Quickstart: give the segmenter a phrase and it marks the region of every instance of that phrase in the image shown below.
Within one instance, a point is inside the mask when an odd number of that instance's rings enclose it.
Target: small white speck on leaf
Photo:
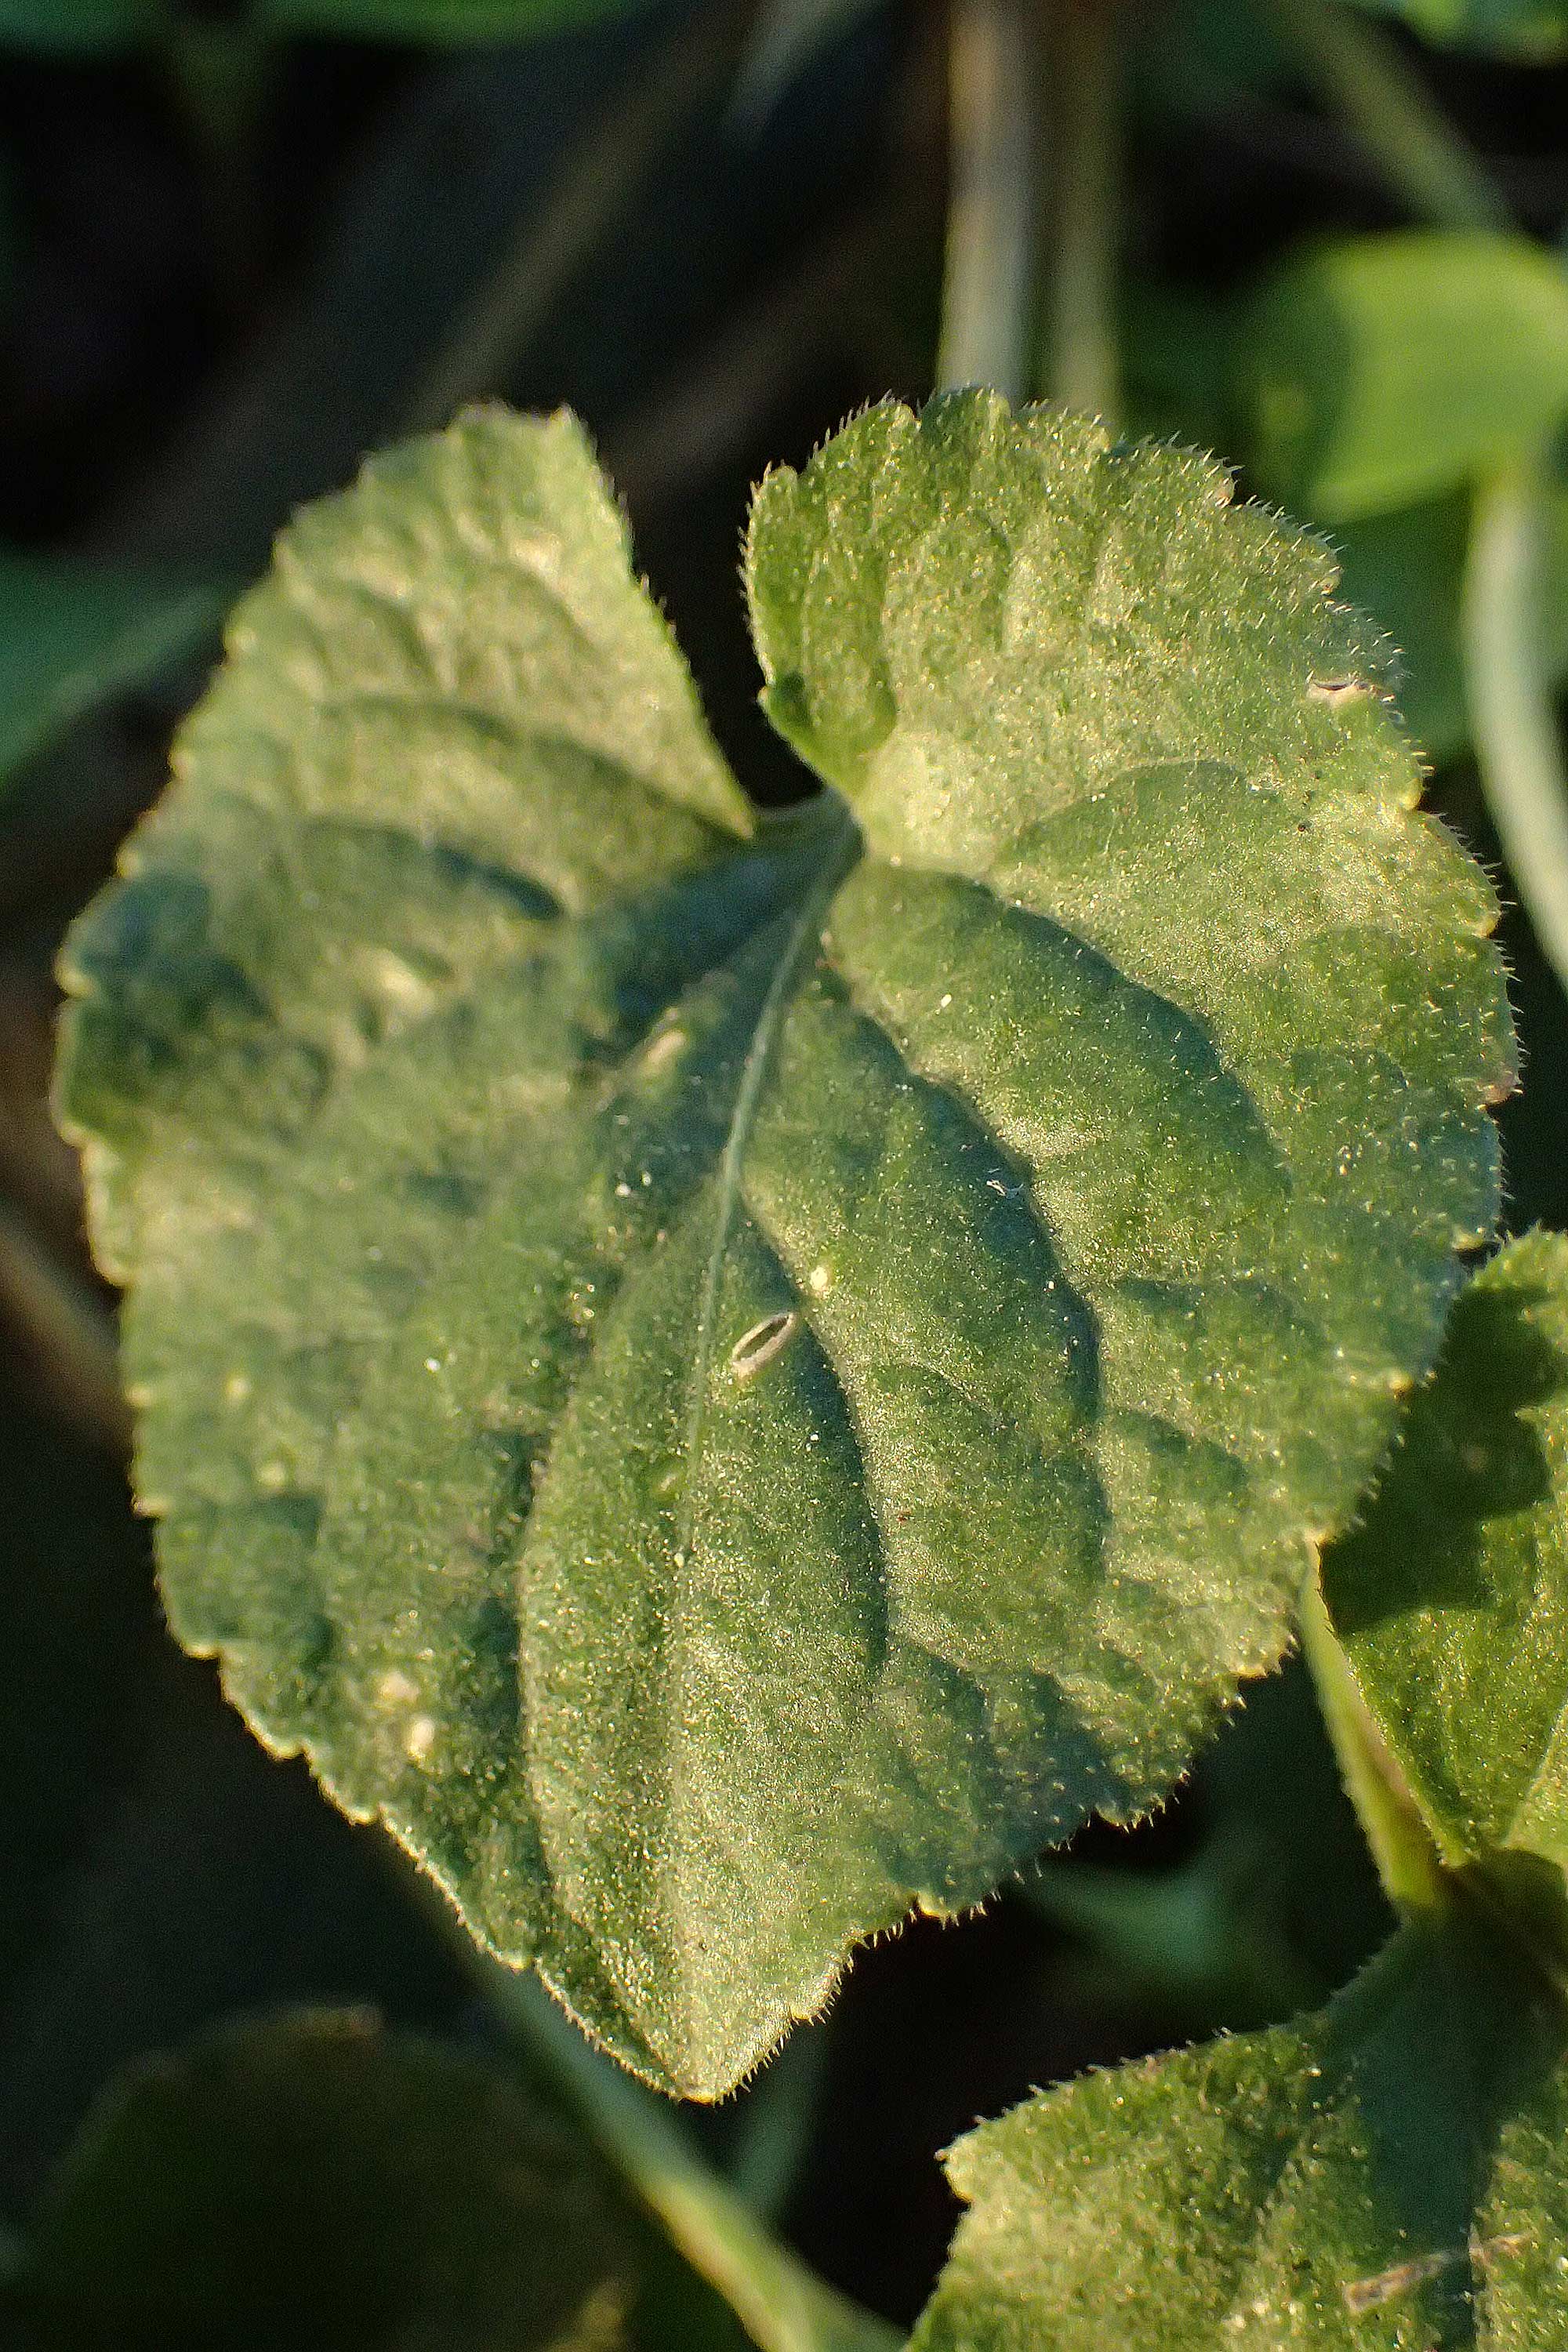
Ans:
[[[739,1382],[749,1379],[779,1354],[788,1343],[797,1326],[798,1318],[794,1310],[784,1310],[765,1318],[747,1330],[732,1348],[730,1358],[731,1375]]]
[[[1308,688],[1309,697],[1331,709],[1337,709],[1372,697],[1376,690],[1370,681],[1355,677],[1310,680]]]

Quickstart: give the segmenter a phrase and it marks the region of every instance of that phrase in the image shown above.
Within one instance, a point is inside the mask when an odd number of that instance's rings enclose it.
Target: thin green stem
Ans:
[[[1114,418],[1121,405],[1119,344],[1116,318],[1117,257],[1121,230],[1120,17],[1118,0],[1060,0],[1054,13],[1060,156],[1053,236],[1054,261],[1048,295],[1049,331],[1044,341],[1041,391],[1071,407]]]
[[[660,158],[697,111],[721,89],[739,51],[743,20],[735,0],[714,0],[679,29],[651,63],[642,60],[564,164],[542,210],[530,210],[409,396],[402,423],[409,432],[439,426],[467,403],[502,392],[562,294],[637,197]]]
[[[1304,1595],[1299,1620],[1301,1649],[1313,1678],[1321,1707],[1346,1788],[1363,1826],[1385,1892],[1395,1906],[1407,1916],[1447,1910],[1451,1898],[1436,1848],[1366,1706],[1331,1623],[1315,1574]]]
[[[1026,397],[1035,204],[1036,80],[1026,0],[950,0],[950,178],[942,323],[936,368],[939,391],[973,383],[993,386],[1016,404]]]
[[[130,1446],[131,1413],[121,1384],[115,1319],[89,1285],[51,1253],[10,1209],[0,1204],[0,1319],[10,1326],[35,1363],[39,1382],[59,1415],[116,1458],[123,1457]]]
[[[1503,852],[1536,939],[1564,988],[1568,990],[1568,781],[1554,707],[1553,679],[1539,620],[1546,595],[1552,487],[1551,470],[1543,455],[1500,470],[1479,488],[1474,503],[1460,625],[1467,694],[1482,784]]]
[[[730,2176],[743,2203],[757,2216],[773,2222],[784,2210],[812,2141],[826,2074],[830,2036],[822,2024],[795,2032],[752,2089],[729,2167]]]
[[[614,2061],[593,2048],[533,1975],[515,1972],[475,1953],[485,1994],[499,2017],[545,2068],[605,2155],[656,2215],[682,2255],[727,2301],[761,2352],[892,2352],[904,2340],[899,2330],[838,2295],[774,2238],[756,2215],[705,2162],[674,2108],[629,2077]]]
[[[1452,229],[1508,231],[1513,225],[1505,204],[1481,164],[1429,96],[1392,37],[1358,10],[1333,5],[1333,0],[1263,0],[1270,22],[1335,113],[1349,124],[1380,164],[1388,182],[1416,218]]]

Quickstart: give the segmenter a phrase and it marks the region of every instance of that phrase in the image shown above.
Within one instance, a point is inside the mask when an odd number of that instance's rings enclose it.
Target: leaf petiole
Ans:
[[[936,389],[990,385],[1016,404],[1024,398],[1034,231],[1035,65],[1026,0],[952,0],[951,19],[950,159],[947,235]]]
[[[774,2237],[756,2214],[704,2161],[675,2112],[589,2042],[536,1978],[473,1952],[468,1957],[489,2003],[506,2029],[542,2063],[590,2135],[660,2222],[690,2266],[724,2297],[761,2352],[890,2352],[903,2341],[900,2330],[837,2294]]]
[[[1415,217],[1453,229],[1509,231],[1514,226],[1506,205],[1479,160],[1428,96],[1422,83],[1389,36],[1357,10],[1314,0],[1266,0],[1264,14],[1330,106],[1356,133]]]
[[[1121,404],[1116,305],[1116,270],[1120,227],[1121,141],[1119,117],[1121,65],[1119,0],[1059,0],[1053,17],[1060,91],[1060,157],[1051,241],[1054,248],[1047,298],[1049,319],[1039,358],[1041,395],[1114,421]]]
[[[1379,1733],[1336,1634],[1315,1573],[1305,1589],[1299,1619],[1300,1647],[1311,1675],[1345,1787],[1359,1817],[1386,1894],[1401,1913],[1412,1916],[1446,1912],[1451,1902],[1450,1889],[1435,1845],[1394,1759]]]

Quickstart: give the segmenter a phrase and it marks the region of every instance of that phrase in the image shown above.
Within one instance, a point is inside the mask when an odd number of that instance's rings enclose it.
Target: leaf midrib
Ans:
[[[720,1167],[713,1235],[705,1267],[689,1384],[677,1512],[674,1565],[683,1571],[695,1529],[697,1491],[710,1419],[711,1374],[720,1286],[742,1181],[744,1160],[782,1021],[807,945],[847,872],[862,854],[860,836],[846,803],[830,786],[824,796],[829,803],[819,866],[803,898],[760,1008],[744,1062]]]

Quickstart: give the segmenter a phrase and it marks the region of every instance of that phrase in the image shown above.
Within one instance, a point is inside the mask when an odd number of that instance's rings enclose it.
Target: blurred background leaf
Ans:
[[[1363,0],[1363,4],[1400,18],[1425,39],[1444,45],[1492,52],[1526,60],[1542,60],[1559,57],[1568,43],[1568,15],[1559,0]]]
[[[277,31],[337,35],[345,38],[442,43],[497,43],[524,40],[567,26],[653,4],[653,0],[256,0],[256,21]]]
[[[573,2131],[493,2066],[412,2035],[385,2033],[368,2011],[320,2010],[221,2028],[175,2053],[143,2062],[105,2096],[44,2200],[5,2295],[26,2347],[75,2352],[196,2352],[222,2342],[257,2352],[367,2352],[399,2342],[443,2352],[620,2352],[634,2296],[637,2231]]]
[[[27,757],[93,703],[156,676],[216,633],[228,595],[210,580],[119,566],[105,566],[0,549],[0,789]]]
[[[1237,400],[1252,467],[1262,488],[1293,510],[1332,523],[1383,513],[1467,485],[1482,474],[1537,446],[1568,410],[1568,278],[1555,258],[1521,238],[1415,230],[1339,241],[1295,255],[1270,277],[1245,314],[1237,333]]]

